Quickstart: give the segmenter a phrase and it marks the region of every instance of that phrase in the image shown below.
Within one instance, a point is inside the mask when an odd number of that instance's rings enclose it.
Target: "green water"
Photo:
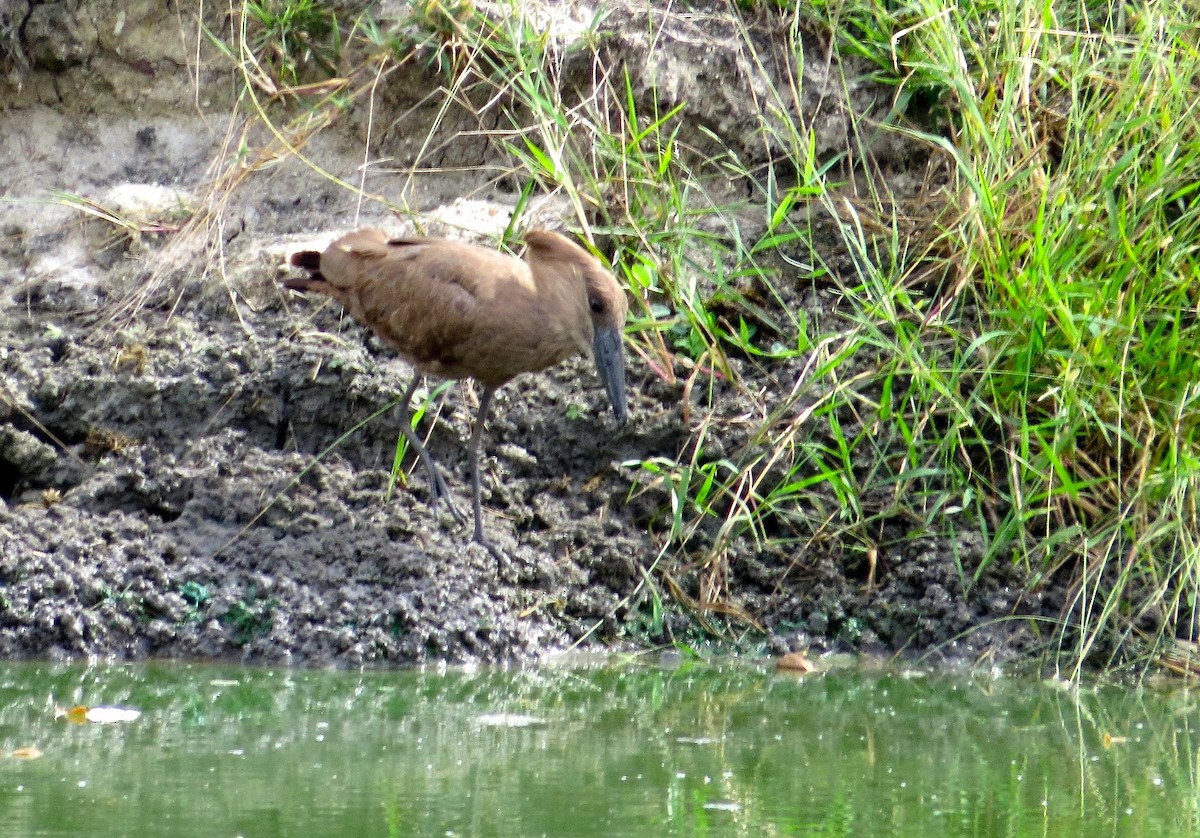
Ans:
[[[175,665],[106,667],[8,664],[0,667],[0,747],[41,749],[39,759],[0,758],[0,834],[16,836],[377,836],[394,835],[594,836],[812,835],[821,836],[1200,835],[1200,711],[1191,692],[1107,687],[1074,692],[1034,682],[971,676],[927,676],[897,670],[785,677],[746,664],[679,668],[564,666],[519,671],[354,673]],[[99,725],[54,720],[53,703],[136,707],[143,715],[130,723]]]

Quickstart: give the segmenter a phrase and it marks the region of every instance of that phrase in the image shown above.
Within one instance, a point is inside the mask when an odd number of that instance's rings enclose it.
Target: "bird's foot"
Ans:
[[[460,526],[466,523],[466,518],[454,503],[449,485],[437,467],[430,470],[431,477],[430,481],[431,505],[436,509],[439,503],[444,503],[456,523]]]
[[[472,543],[477,544],[484,547],[501,568],[510,558],[490,541],[485,538],[482,533],[477,531],[472,538]]]

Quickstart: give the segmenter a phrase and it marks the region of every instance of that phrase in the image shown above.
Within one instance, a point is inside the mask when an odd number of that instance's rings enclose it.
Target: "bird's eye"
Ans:
[[[593,297],[589,299],[589,306],[592,312],[597,314],[602,313],[605,309],[604,302],[599,298]]]

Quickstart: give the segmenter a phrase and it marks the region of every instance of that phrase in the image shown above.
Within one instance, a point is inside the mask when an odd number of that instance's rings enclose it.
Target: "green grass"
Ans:
[[[263,599],[255,590],[250,589],[243,600],[234,602],[225,613],[219,616],[220,623],[229,630],[236,643],[244,644],[269,635],[274,624],[274,613],[280,603],[273,597]]]
[[[1200,65],[1190,18],[1170,6],[1151,4],[1133,13],[1116,4],[1030,6],[1004,2],[944,13],[938,4],[910,4],[889,63],[901,88],[910,81],[934,95],[950,117],[944,134],[911,132],[934,147],[947,168],[946,198],[927,248],[945,266],[937,294],[916,298],[904,292],[904,273],[854,289],[862,328],[894,360],[881,371],[885,382],[907,381],[904,392],[892,388],[878,415],[910,443],[909,470],[933,465],[939,479],[974,498],[979,526],[990,537],[990,560],[1022,562],[1034,586],[1056,573],[1070,577],[1073,594],[1058,639],[1073,672],[1084,659],[1112,665],[1143,646],[1126,641],[1160,641],[1193,616],[1198,578],[1196,487],[1197,261],[1197,186],[1200,152],[1196,128],[1196,73]]]
[[[284,85],[293,86],[298,84],[309,67],[326,77],[335,75],[341,51],[340,32],[335,14],[319,0],[245,0],[241,19],[243,26],[242,37],[249,42],[252,54],[260,58],[264,67]]]
[[[831,542],[869,564],[898,538],[974,531],[987,543],[986,562],[1016,563],[1033,592],[1066,580],[1072,595],[1046,648],[1062,672],[1145,660],[1196,613],[1200,574],[1196,496],[1200,346],[1198,230],[1200,59],[1189,14],[1169,4],[990,2],[959,7],[932,2],[744,3],[728,7],[763,112],[757,139],[772,152],[767,163],[747,164],[740,150],[690,120],[694,103],[671,100],[645,68],[608,65],[602,16],[564,41],[515,4],[485,12],[468,3],[413,3],[407,19],[334,21],[313,2],[244,3],[238,43],[217,43],[242,71],[245,109],[270,127],[274,147],[246,147],[230,177],[284,152],[302,157],[305,140],[355,107],[372,106],[380,82],[398,66],[419,60],[442,83],[446,102],[424,146],[431,149],[451,104],[489,113],[513,167],[497,176],[521,186],[509,237],[536,196],[557,195],[570,210],[564,222],[595,242],[631,291],[629,346],[647,370],[693,398],[683,410],[690,437],[682,452],[628,464],[633,492],[654,492],[664,510],[649,526],[655,574],[670,574],[668,556],[691,563],[695,608],[721,610],[737,626],[737,590],[729,587],[728,546],[741,541],[794,554]],[[804,80],[806,40],[816,36],[834,57],[893,91],[889,109],[855,115],[856,78],[844,79],[839,105],[851,113],[846,150],[830,157],[785,80]],[[895,189],[870,150],[881,135],[928,157],[926,182]],[[818,289],[836,295],[836,312],[802,309],[799,302]],[[962,567],[964,591],[987,569]],[[589,67],[590,87],[579,87],[579,66]],[[731,389],[743,409],[727,409]]]

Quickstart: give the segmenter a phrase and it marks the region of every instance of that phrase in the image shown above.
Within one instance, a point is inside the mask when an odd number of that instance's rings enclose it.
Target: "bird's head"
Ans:
[[[589,252],[564,236],[547,230],[533,230],[524,238],[528,247],[527,258],[533,267],[554,265],[561,269],[568,269],[582,277],[586,291],[586,304],[590,321],[591,353],[611,404],[618,424],[624,424],[628,417],[624,376],[623,333],[627,311],[625,292],[612,274]]]

